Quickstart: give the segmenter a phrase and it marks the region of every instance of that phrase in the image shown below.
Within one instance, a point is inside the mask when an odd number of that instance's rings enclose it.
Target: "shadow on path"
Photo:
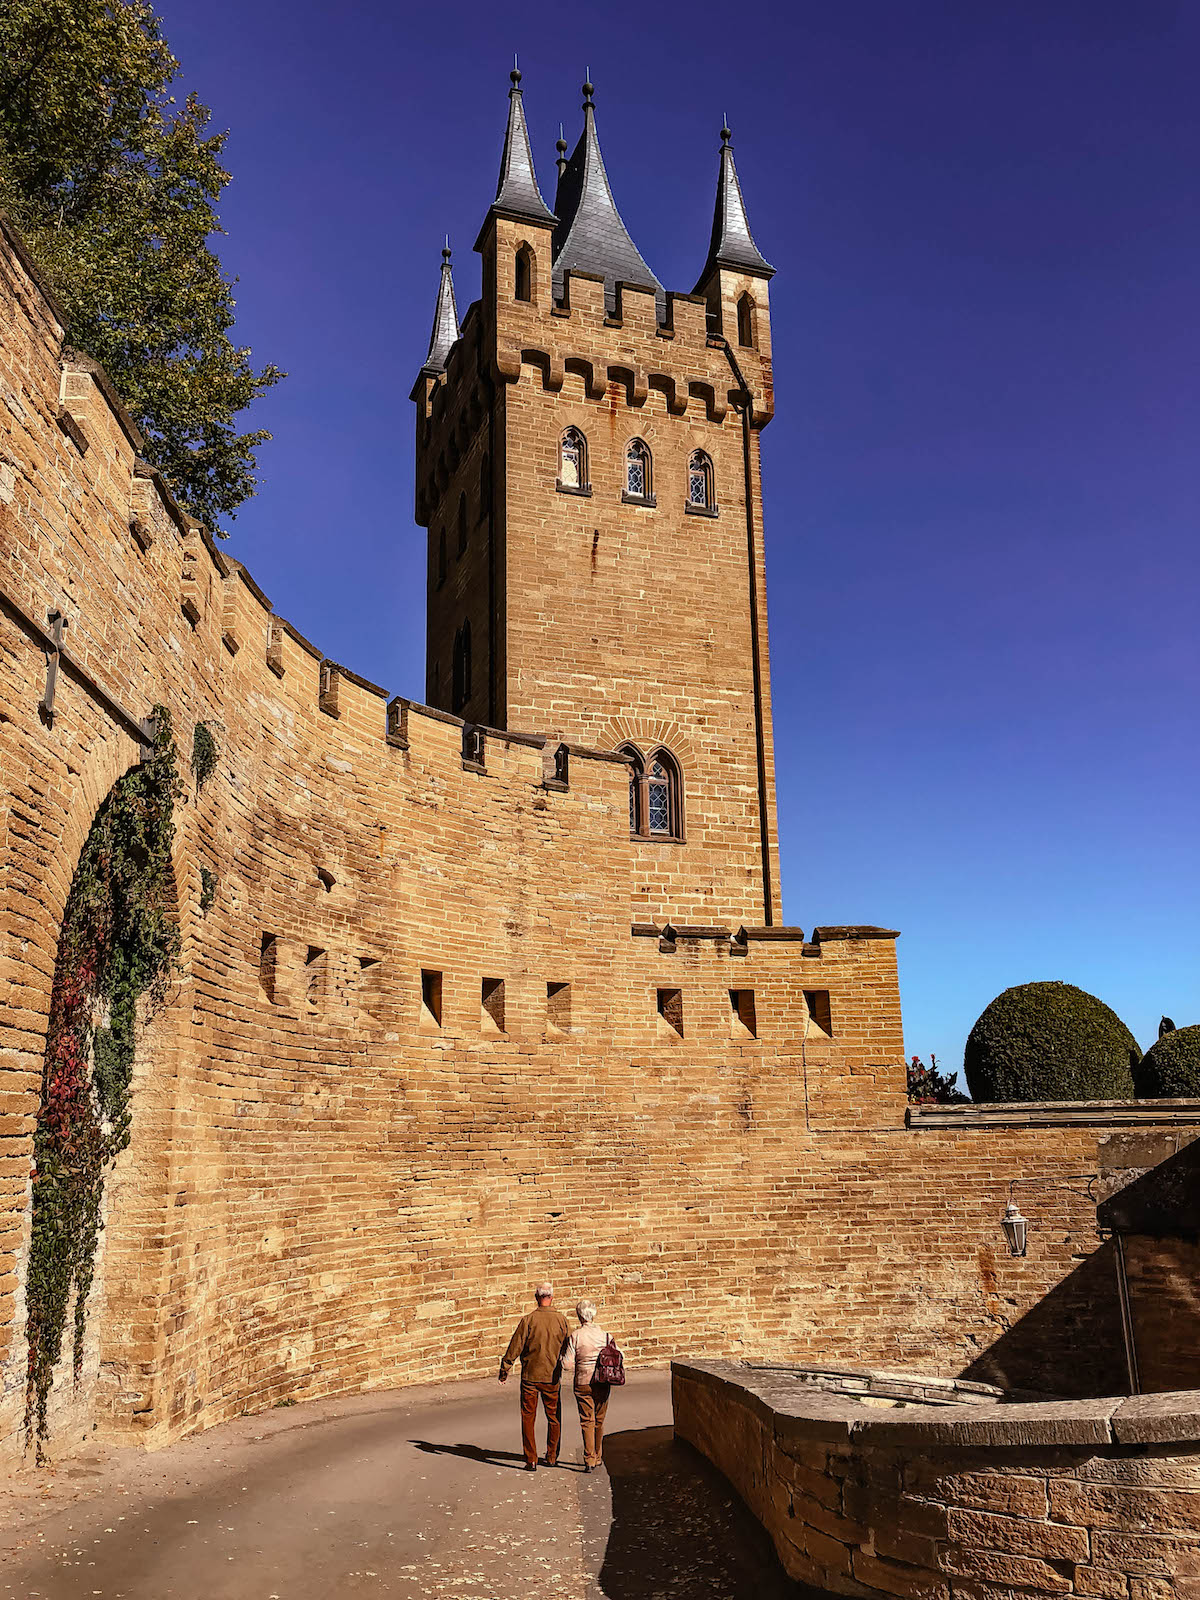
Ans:
[[[498,1450],[491,1450],[475,1445],[462,1443],[456,1444],[436,1443],[419,1439],[412,1439],[408,1441],[421,1451],[432,1454],[446,1454],[487,1465],[524,1471],[524,1458],[520,1453]]]
[[[604,1440],[604,1455],[611,1485],[612,1519],[599,1578],[599,1594],[606,1600],[827,1600],[823,1592],[801,1586],[786,1576],[768,1536],[725,1479],[703,1456],[675,1438],[670,1426],[613,1434]]]

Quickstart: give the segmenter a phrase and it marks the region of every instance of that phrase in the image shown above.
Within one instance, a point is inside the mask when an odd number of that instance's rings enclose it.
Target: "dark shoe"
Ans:
[[[525,1470],[528,1472],[537,1472],[537,1463],[525,1463]]]

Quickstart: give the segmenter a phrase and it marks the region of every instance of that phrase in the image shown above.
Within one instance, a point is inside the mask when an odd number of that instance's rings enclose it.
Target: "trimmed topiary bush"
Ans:
[[[1200,1025],[1191,1025],[1165,1032],[1144,1056],[1134,1075],[1137,1096],[1141,1098],[1200,1098]]]
[[[1134,1037],[1116,1014],[1099,999],[1075,986],[1052,980],[1009,987],[991,1002],[974,1025],[964,1050],[964,1071],[973,1100],[985,1102],[1126,1100],[1134,1098],[1133,1070],[1142,1057]]]

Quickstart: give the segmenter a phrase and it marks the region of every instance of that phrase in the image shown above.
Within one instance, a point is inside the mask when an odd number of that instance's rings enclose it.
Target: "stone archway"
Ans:
[[[118,779],[97,811],[79,856],[65,905],[56,956],[33,1150],[30,1226],[24,1277],[25,1343],[25,1433],[41,1457],[52,1432],[91,1417],[102,1337],[94,1321],[111,1174],[132,1140],[135,1069],[151,1016],[163,1008],[179,955],[179,911],[172,857],[179,783],[170,717],[160,709],[154,747],[148,758]]]

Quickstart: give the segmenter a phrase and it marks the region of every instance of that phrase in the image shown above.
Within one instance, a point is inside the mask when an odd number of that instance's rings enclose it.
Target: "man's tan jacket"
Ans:
[[[569,1326],[564,1315],[552,1308],[539,1307],[521,1320],[513,1334],[500,1365],[501,1376],[507,1376],[515,1360],[520,1359],[522,1382],[548,1385],[559,1381],[562,1354],[569,1334]]]

